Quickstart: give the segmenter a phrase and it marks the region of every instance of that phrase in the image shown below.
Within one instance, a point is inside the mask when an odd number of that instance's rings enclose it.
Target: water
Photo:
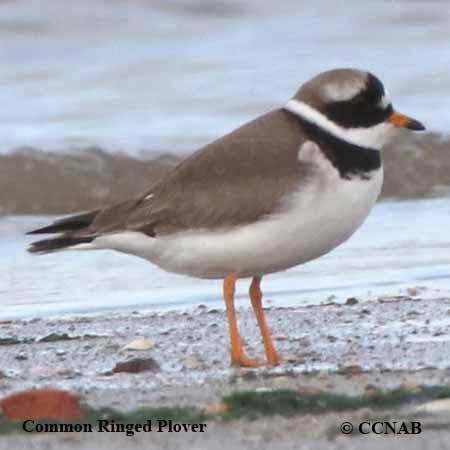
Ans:
[[[301,82],[323,70],[340,66],[355,66],[373,71],[388,87],[398,108],[426,123],[429,129],[447,133],[450,116],[447,99],[450,88],[449,67],[450,3],[439,1],[314,1],[282,2],[271,0],[230,1],[223,3],[206,0],[151,1],[139,0],[79,0],[75,2],[60,2],[53,0],[13,0],[0,3],[0,54],[4,63],[0,69],[0,153],[24,146],[58,151],[96,145],[111,151],[119,150],[131,153],[146,149],[157,151],[189,152],[269,109],[282,104],[295,92]]]
[[[378,203],[369,218],[349,241],[331,253],[317,260],[284,272],[265,277],[263,281],[264,298],[276,306],[315,304],[330,301],[342,301],[355,295],[361,300],[373,299],[381,295],[405,294],[407,288],[418,287],[419,296],[433,298],[450,297],[450,237],[448,230],[450,211],[450,197],[438,199]],[[3,256],[0,260],[0,292],[1,304],[0,319],[58,316],[68,314],[155,309],[186,308],[201,303],[216,307],[222,307],[220,282],[198,280],[167,273],[140,259],[110,251],[82,252],[67,252],[40,257],[27,254],[25,248],[30,239],[22,235],[24,231],[49,220],[41,217],[6,217],[0,221],[0,246]],[[241,280],[238,285],[238,305],[248,305],[246,294],[248,280]]]
[[[424,122],[428,129],[447,136],[450,111],[448,107],[450,48],[450,2],[437,1],[346,1],[284,2],[265,0],[214,2],[207,0],[80,0],[72,3],[47,0],[13,0],[0,2],[0,83],[0,211],[20,213],[73,211],[109,202],[148,185],[149,177],[145,171],[137,173],[135,156],[145,151],[150,160],[162,151],[184,155],[262,113],[286,102],[304,80],[323,70],[341,66],[355,66],[373,71],[385,82],[398,109]],[[66,253],[40,258],[26,254],[24,231],[44,222],[49,218],[8,216],[0,218],[0,276],[1,319],[95,312],[117,309],[184,307],[199,303],[221,305],[219,283],[194,280],[165,273],[138,259],[112,252]],[[408,286],[425,286],[419,295],[448,296],[450,259],[448,231],[450,200],[446,198],[409,202],[386,202],[378,205],[366,223],[349,242],[320,260],[265,279],[266,298],[278,305],[320,302],[335,294],[340,301],[354,294],[363,298],[403,292]],[[387,196],[413,197],[448,192],[450,159],[449,142],[431,135],[419,142],[400,141],[385,153]],[[26,147],[63,153],[98,146],[109,152],[125,152],[130,160],[117,160],[99,155],[74,162],[33,153],[10,155],[14,149]],[[246,304],[244,281],[239,284],[239,304]]]

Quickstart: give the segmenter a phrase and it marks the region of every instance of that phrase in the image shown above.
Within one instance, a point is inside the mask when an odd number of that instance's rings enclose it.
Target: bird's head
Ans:
[[[398,112],[394,109],[388,93],[379,79],[369,72],[353,69],[337,69],[324,72],[304,83],[292,99],[286,105],[286,109],[338,137],[356,145],[378,149],[382,147],[396,128],[402,128],[419,131],[425,129],[424,125],[418,121]]]

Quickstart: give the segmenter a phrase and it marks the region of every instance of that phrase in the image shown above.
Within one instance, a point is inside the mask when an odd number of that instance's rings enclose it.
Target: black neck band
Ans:
[[[362,147],[339,138],[317,125],[300,116],[295,114],[296,119],[298,119],[305,131],[309,139],[316,143],[333,165],[339,171],[341,178],[348,179],[356,175],[364,179],[370,179],[369,172],[373,171],[381,167],[381,152],[376,149]]]

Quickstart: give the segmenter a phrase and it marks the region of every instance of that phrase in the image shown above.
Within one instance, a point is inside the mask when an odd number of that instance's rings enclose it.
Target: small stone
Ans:
[[[377,394],[379,391],[379,390],[375,385],[371,384],[367,384],[364,389],[364,394],[367,396],[369,396]]]
[[[134,359],[123,362],[117,363],[112,370],[113,373],[127,372],[130,373],[138,373],[148,371],[156,372],[160,370],[159,364],[152,358],[145,358],[147,359],[139,358]]]
[[[363,373],[363,371],[362,366],[354,364],[356,365],[351,365],[345,366],[339,369],[337,373],[344,375],[350,376],[357,375]]]
[[[66,355],[66,351],[62,349],[57,349],[55,352],[57,356],[62,356]]]
[[[167,328],[163,330],[158,334],[165,336],[168,335],[173,331],[175,330],[172,328]]]
[[[0,400],[0,407],[4,415],[10,420],[27,420],[52,419],[68,421],[81,419],[82,414],[77,397],[71,393],[66,391],[54,389],[33,389],[13,394]]]
[[[38,342],[42,343],[43,342],[54,342],[64,340],[70,340],[75,339],[66,333],[60,333],[62,334],[56,333],[51,333],[46,336],[39,339]]]
[[[22,353],[18,353],[14,358],[19,361],[23,361],[28,360],[28,357],[26,353],[24,352],[20,352]]]
[[[419,392],[422,390],[421,389],[420,385],[416,382],[412,380],[405,380],[407,381],[403,381],[399,386],[399,388],[407,390],[413,392]]]
[[[324,391],[319,388],[312,386],[301,386],[298,390],[299,394],[305,396],[317,396],[324,393]]]
[[[289,381],[289,377],[288,377],[284,375],[280,375],[282,376],[277,376],[272,378],[272,381],[276,384],[284,384]]]
[[[438,399],[440,400],[435,400],[421,405],[415,408],[414,408],[413,412],[417,413],[440,414],[450,414],[450,399]]]
[[[189,358],[184,359],[182,363],[184,368],[189,369],[198,369],[201,365],[200,361],[196,358],[192,357],[187,357]]]
[[[271,388],[264,386],[262,386],[257,388],[256,387],[255,392],[261,393],[270,392],[274,389],[272,389]]]
[[[206,406],[203,411],[205,415],[217,415],[224,414],[228,409],[227,405],[221,402],[217,403],[213,403],[209,405]]]
[[[305,361],[303,360],[302,360],[295,355],[291,354],[289,354],[283,356],[283,360],[289,363],[296,363],[300,362],[302,363]]]
[[[276,335],[278,336],[274,336],[274,340],[281,341],[285,341],[289,338],[285,335]]]
[[[60,368],[56,373],[56,375],[69,379],[72,379],[77,377],[80,376],[80,372],[74,370],[69,368]]]
[[[345,305],[350,306],[352,306],[358,304],[359,302],[355,297],[351,297],[346,300]]]
[[[411,296],[417,296],[418,294],[418,289],[416,288],[408,288],[407,290],[407,294]]]
[[[118,351],[120,349],[120,345],[116,343],[112,342],[108,342],[104,347],[105,350]]]
[[[151,349],[154,347],[154,343],[152,341],[145,339],[136,339],[125,345],[122,350],[128,350],[143,351]]]

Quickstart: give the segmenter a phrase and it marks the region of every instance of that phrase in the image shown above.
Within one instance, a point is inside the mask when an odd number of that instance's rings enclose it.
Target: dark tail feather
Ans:
[[[34,230],[26,233],[28,234],[43,234],[62,233],[66,233],[75,232],[88,227],[93,221],[99,212],[101,210],[94,210],[88,212],[76,215],[71,216],[58,220],[51,224],[47,226]]]
[[[91,242],[95,238],[94,236],[90,237],[61,236],[56,238],[46,239],[34,242],[27,248],[30,253],[47,253],[55,251],[64,249],[78,244]]]
[[[29,253],[47,253],[64,249],[78,244],[91,242],[96,236],[86,236],[86,229],[90,226],[100,210],[91,211],[71,216],[58,220],[47,226],[29,232],[26,234],[44,234],[61,233],[60,236],[35,242],[30,245],[28,249]],[[85,236],[78,236],[83,233]],[[79,232],[84,230],[84,233]]]

